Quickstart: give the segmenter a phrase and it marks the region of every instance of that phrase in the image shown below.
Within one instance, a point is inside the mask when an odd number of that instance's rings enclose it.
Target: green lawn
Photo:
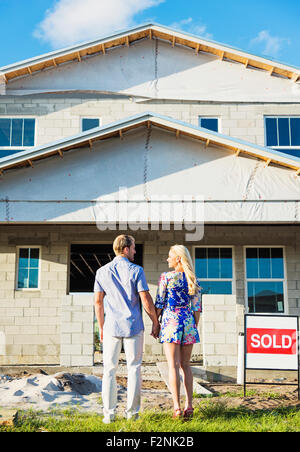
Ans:
[[[25,411],[20,413],[14,427],[0,426],[0,431],[13,432],[36,432],[45,430],[51,432],[179,432],[300,432],[300,409],[294,406],[277,408],[270,410],[258,410],[252,411],[240,408],[234,408],[227,406],[226,397],[218,400],[209,399],[201,401],[197,406],[193,419],[187,422],[172,419],[172,412],[143,412],[140,419],[136,421],[128,421],[123,418],[119,418],[113,423],[109,425],[103,425],[101,416],[93,414],[82,414],[75,410],[57,411],[52,411],[45,414],[32,411]]]

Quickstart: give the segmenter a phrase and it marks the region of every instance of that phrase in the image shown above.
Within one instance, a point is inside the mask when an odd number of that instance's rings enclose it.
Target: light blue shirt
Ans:
[[[112,336],[119,337],[130,337],[137,334],[144,329],[144,327],[138,292],[149,290],[143,268],[140,266],[129,261],[126,257],[116,256],[112,261],[97,270],[94,285],[94,292],[105,292],[104,307],[105,318],[104,327],[104,331]]]

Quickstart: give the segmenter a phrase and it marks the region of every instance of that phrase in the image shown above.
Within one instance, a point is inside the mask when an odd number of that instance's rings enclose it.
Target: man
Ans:
[[[141,391],[141,370],[143,346],[144,327],[139,300],[139,296],[146,312],[152,321],[152,336],[157,338],[159,334],[159,324],[154,305],[146,280],[143,268],[133,263],[135,252],[135,241],[133,237],[128,235],[120,235],[114,240],[113,247],[116,257],[109,263],[97,270],[95,280],[94,289],[95,311],[99,326],[101,343],[103,341],[103,369],[102,394],[104,417],[102,422],[107,423],[114,421],[117,401],[117,392],[116,375],[122,343],[123,342],[127,365],[128,374],[127,393],[127,418],[137,419],[140,407]],[[104,308],[104,295],[105,297],[105,311]]]

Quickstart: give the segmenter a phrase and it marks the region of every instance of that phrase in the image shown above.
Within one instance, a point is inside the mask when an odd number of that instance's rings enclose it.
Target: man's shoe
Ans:
[[[127,420],[138,420],[139,418],[139,414],[137,413],[135,414],[127,414]]]
[[[115,421],[115,417],[113,416],[109,417],[108,415],[108,417],[104,417],[102,420],[103,423],[105,424],[109,424]]]

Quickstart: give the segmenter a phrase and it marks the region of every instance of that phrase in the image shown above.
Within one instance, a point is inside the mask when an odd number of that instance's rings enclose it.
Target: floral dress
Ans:
[[[170,271],[161,274],[159,282],[155,304],[155,308],[163,309],[163,312],[160,335],[160,343],[166,342],[184,345],[188,345],[200,342],[199,334],[196,325],[193,313],[195,311],[202,311],[201,296],[201,291],[192,296],[188,294],[188,283],[184,272]]]

